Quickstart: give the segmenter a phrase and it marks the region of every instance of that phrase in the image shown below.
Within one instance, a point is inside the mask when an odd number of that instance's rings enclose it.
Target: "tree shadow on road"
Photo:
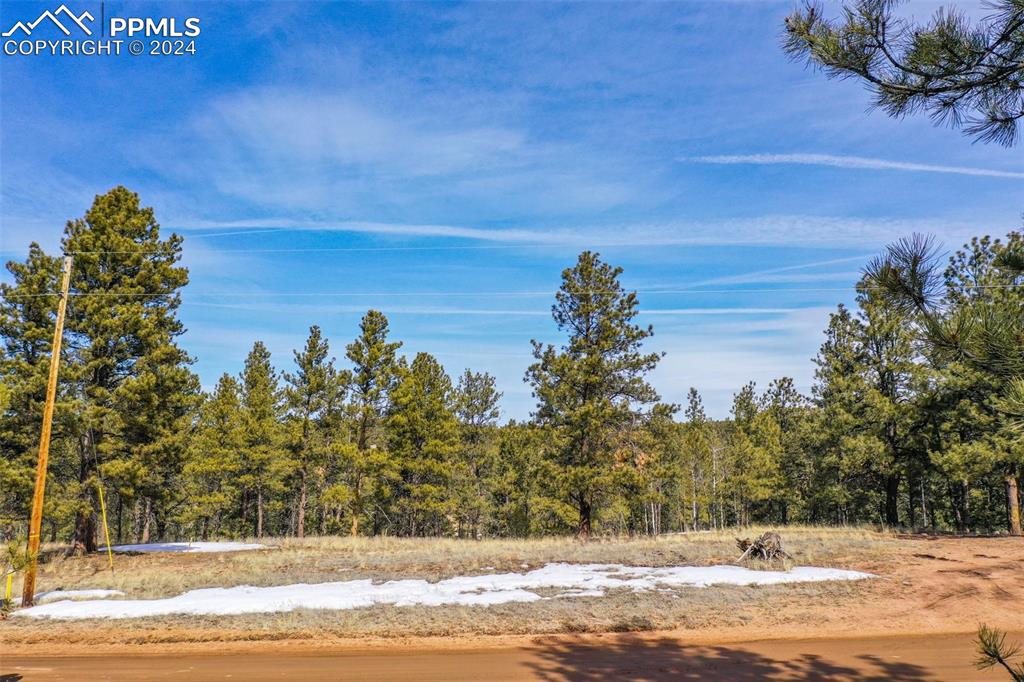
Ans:
[[[647,682],[725,679],[740,682],[759,680],[817,680],[829,682],[865,681],[874,682],[892,681],[905,682],[937,679],[925,669],[913,664],[889,661],[867,654],[859,656],[856,668],[831,662],[825,658],[814,654],[801,654],[795,658],[776,660],[761,654],[744,650],[741,646],[687,646],[669,638],[655,640],[638,638],[598,644],[581,644],[558,642],[542,647],[535,652],[539,660],[527,664],[538,679],[553,682],[594,682],[610,680],[625,680]]]

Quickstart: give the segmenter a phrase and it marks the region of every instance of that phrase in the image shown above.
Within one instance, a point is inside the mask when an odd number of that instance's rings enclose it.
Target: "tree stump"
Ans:
[[[792,558],[783,550],[781,538],[777,533],[770,531],[753,540],[736,538],[737,546],[743,553],[737,561],[739,563],[751,558],[758,558],[765,561],[772,561],[779,559]]]

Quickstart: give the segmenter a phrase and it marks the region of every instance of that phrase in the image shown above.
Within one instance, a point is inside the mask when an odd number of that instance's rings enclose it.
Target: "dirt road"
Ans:
[[[596,682],[606,680],[828,680],[832,682],[850,680],[1004,680],[998,672],[979,672],[971,666],[975,656],[971,634],[866,638],[765,641],[719,645],[689,645],[674,638],[651,636],[610,636],[599,641],[567,638],[539,639],[522,647],[453,651],[397,650],[241,653],[157,654],[50,657],[3,656],[0,662],[0,681],[108,680],[137,682],[143,680],[273,680],[292,679],[313,682],[335,680],[493,681],[545,680],[555,682]]]

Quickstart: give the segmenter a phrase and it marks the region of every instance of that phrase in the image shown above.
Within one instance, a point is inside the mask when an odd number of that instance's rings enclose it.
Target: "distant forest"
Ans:
[[[96,198],[90,210],[66,225],[61,250],[74,256],[44,517],[44,539],[73,543],[83,552],[98,546],[99,491],[103,489],[114,542],[326,534],[483,537],[665,533],[756,523],[871,524],[968,532],[1021,529],[1017,481],[1024,467],[1024,382],[1024,238],[1016,231],[1002,240],[978,236],[942,262],[929,242],[919,238],[896,243],[867,269],[857,288],[856,308],[839,307],[832,313],[817,357],[812,395],[801,395],[790,378],[737,387],[729,420],[708,419],[698,391],[691,388],[685,405],[666,405],[646,379],[661,357],[643,349],[653,329],[635,323],[640,301],[620,284],[621,269],[586,251],[565,271],[551,311],[562,345],[531,342],[534,362],[525,375],[537,401],[531,421],[499,423],[501,392],[490,374],[468,371],[453,378],[431,354],[404,355],[383,314],[370,309],[348,339],[327,339],[316,325],[292,358],[274,358],[256,339],[238,376],[226,374],[205,394],[179,341],[186,331],[176,316],[189,275],[180,262],[183,239],[161,234],[152,210],[122,186]],[[8,539],[25,536],[36,466],[40,426],[62,262],[33,243],[26,260],[7,263],[12,283],[0,285],[0,529]]]

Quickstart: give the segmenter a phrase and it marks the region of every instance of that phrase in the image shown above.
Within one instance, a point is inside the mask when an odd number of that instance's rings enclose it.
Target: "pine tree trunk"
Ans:
[[[143,507],[143,523],[140,538],[140,543],[145,544],[149,542],[150,538],[151,510],[150,501],[147,497]]]
[[[961,482],[962,496],[963,514],[964,532],[970,532],[971,524],[972,523],[970,507],[970,487],[968,482],[965,480]]]
[[[958,532],[964,532],[963,510],[963,506],[960,501],[959,494],[955,488],[952,481],[948,481],[947,485],[951,508],[953,509],[956,526]]]
[[[166,532],[167,524],[164,515],[158,511],[153,514],[157,537],[156,536],[157,541],[164,541],[166,537]]]
[[[899,525],[898,507],[898,496],[900,479],[898,475],[889,475],[886,480],[886,505],[885,510],[886,524],[891,527],[895,527]]]
[[[908,525],[911,530],[916,529],[916,507],[914,503],[914,484],[915,482],[912,474],[908,474],[907,485],[908,496],[907,500],[908,504]]]
[[[95,527],[92,516],[92,510],[95,506],[93,498],[93,486],[86,485],[92,473],[95,459],[90,451],[88,433],[79,440],[79,481],[82,485],[82,505],[76,515],[73,542],[73,550],[76,554],[95,551],[96,547]]]
[[[581,497],[578,505],[579,517],[579,524],[577,534],[580,539],[588,539],[591,534],[591,518],[592,508],[590,502]]]
[[[352,515],[350,531],[350,537],[357,537],[359,530],[359,510],[361,506],[357,497],[352,507]]]
[[[698,527],[697,489],[698,487],[697,480],[696,467],[692,471],[692,488],[691,511],[691,516],[692,526],[695,531]]]
[[[123,500],[119,493],[118,497],[117,514],[117,518],[116,539],[119,544],[122,540],[123,520]]]
[[[296,534],[298,538],[304,538],[305,515],[305,511],[307,499],[307,477],[305,471],[301,471],[299,503],[297,514]]]
[[[1009,475],[1006,477],[1007,489],[1007,501],[1009,509],[1009,531],[1012,536],[1022,536],[1020,505],[1018,490],[1018,478],[1014,475]]]
[[[257,492],[257,521],[256,530],[257,538],[262,539],[263,535],[263,495],[261,487]]]
[[[922,520],[922,526],[929,526],[929,519],[926,494],[924,479],[925,478],[922,474],[920,481],[920,496]]]
[[[717,452],[712,449],[712,498],[714,506],[712,510],[712,515],[713,525],[716,529],[720,527],[724,528],[724,517],[721,500],[719,499],[717,487]],[[719,517],[717,521],[715,519],[716,508]]]
[[[73,546],[73,552],[76,554],[88,553],[96,550],[96,543],[95,526],[91,512],[84,512],[80,511],[76,516]]]

